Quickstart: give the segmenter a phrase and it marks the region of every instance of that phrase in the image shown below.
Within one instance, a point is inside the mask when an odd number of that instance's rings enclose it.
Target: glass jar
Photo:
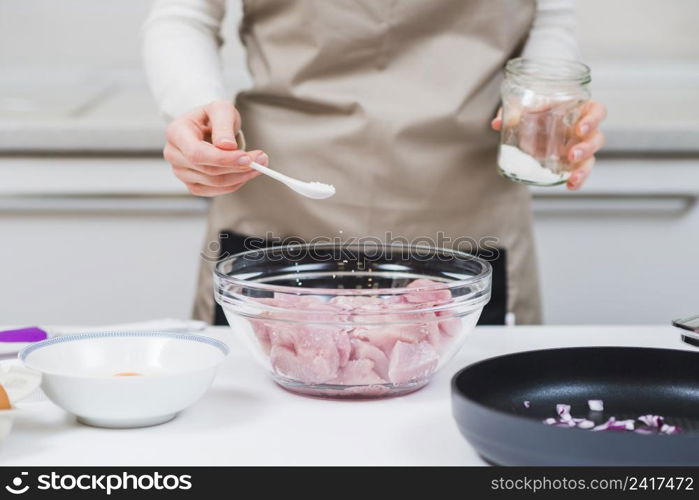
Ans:
[[[506,74],[501,88],[503,113],[498,161],[500,174],[514,181],[539,186],[549,186],[558,185],[566,182],[574,166],[568,161],[568,154],[571,147],[579,141],[575,132],[575,126],[580,117],[584,105],[590,98],[589,84],[591,80],[589,67],[579,62],[559,59],[535,58],[515,58],[507,62],[505,69]]]

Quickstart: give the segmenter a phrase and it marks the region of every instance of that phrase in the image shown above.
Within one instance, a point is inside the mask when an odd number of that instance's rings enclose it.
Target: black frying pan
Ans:
[[[452,398],[453,414],[461,432],[483,458],[492,463],[503,465],[699,465],[699,352],[664,349],[613,347],[587,347],[530,351],[491,358],[468,366],[454,376],[452,382]],[[558,402],[572,405],[571,415],[589,418],[600,424],[610,416],[620,419],[634,418],[649,413],[663,415],[669,424],[681,426],[684,432],[677,435],[643,435],[630,432],[601,431],[597,432],[574,428],[563,428],[544,425],[543,419],[556,416],[555,406]],[[586,402],[591,399],[603,399],[604,412],[591,413]],[[522,403],[530,400],[529,409]]]

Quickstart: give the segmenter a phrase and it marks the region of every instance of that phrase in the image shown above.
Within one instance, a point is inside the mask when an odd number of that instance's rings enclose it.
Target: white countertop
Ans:
[[[230,343],[233,352],[222,366],[211,390],[195,405],[170,422],[156,427],[128,430],[113,430],[93,428],[77,424],[74,418],[47,401],[24,402],[24,412],[0,450],[0,465],[380,465],[485,465],[470,446],[461,436],[451,416],[449,380],[455,371],[477,360],[506,353],[541,348],[600,345],[642,346],[693,349],[680,341],[679,330],[668,326],[584,326],[540,326],[536,327],[479,327],[472,333],[459,353],[423,390],[400,398],[370,401],[321,400],[294,395],[277,387],[241,346],[228,328],[212,328],[207,332]]]

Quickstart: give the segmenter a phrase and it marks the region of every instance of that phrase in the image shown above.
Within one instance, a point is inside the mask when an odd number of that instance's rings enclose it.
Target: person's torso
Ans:
[[[535,11],[534,1],[488,0],[245,0],[241,36],[246,47],[254,85],[237,99],[249,148],[262,149],[270,154],[270,166],[298,178],[333,183],[338,193],[327,201],[306,200],[273,180],[259,177],[235,193],[215,199],[216,223],[246,234],[294,235],[306,238],[339,234],[383,237],[388,231],[410,238],[434,236],[438,232],[480,235],[502,233],[526,201],[526,190],[498,176],[495,165],[496,134],[488,126],[498,104],[502,68],[506,60],[516,53],[526,39]]]

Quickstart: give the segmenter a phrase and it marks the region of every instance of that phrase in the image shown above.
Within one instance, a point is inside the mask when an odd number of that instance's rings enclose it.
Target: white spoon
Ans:
[[[324,199],[332,196],[336,193],[335,186],[319,182],[307,182],[292,178],[274,170],[252,161],[250,167],[281,182],[298,193],[309,198],[316,199]]]

